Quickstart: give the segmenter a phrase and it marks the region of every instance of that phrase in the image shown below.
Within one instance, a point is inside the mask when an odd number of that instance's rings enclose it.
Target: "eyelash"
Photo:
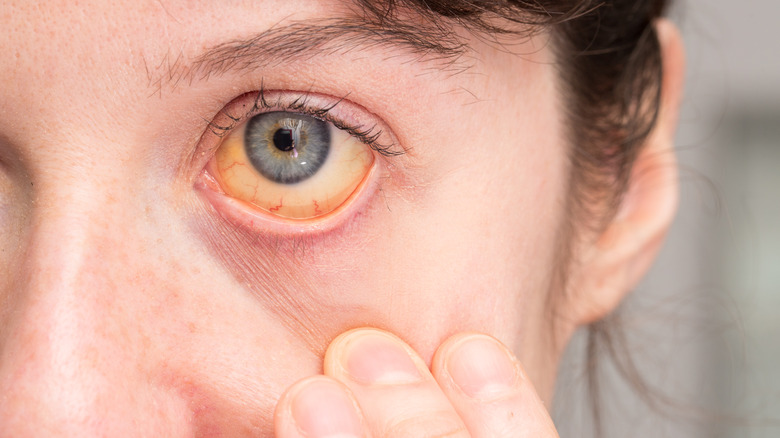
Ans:
[[[306,115],[331,123],[337,128],[346,132],[379,154],[384,157],[396,157],[406,153],[404,149],[399,149],[395,143],[386,144],[381,142],[384,132],[375,125],[367,128],[361,125],[350,124],[332,114],[331,111],[347,98],[348,94],[332,103],[325,106],[316,106],[310,103],[312,96],[310,92],[300,94],[290,93],[294,96],[290,102],[283,102],[281,95],[271,104],[266,98],[266,91],[261,81],[261,86],[255,97],[253,106],[241,117],[232,116],[224,109],[219,112],[231,121],[228,125],[222,126],[212,121],[208,122],[209,128],[214,135],[220,138],[225,136],[240,124],[252,117],[268,111],[284,111]]]

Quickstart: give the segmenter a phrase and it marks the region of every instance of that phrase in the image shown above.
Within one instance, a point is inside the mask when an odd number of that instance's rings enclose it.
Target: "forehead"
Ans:
[[[38,4],[21,0],[3,7],[8,12],[4,18],[9,25],[0,37],[0,46],[13,49],[13,71],[43,85],[48,81],[72,81],[69,85],[74,85],[85,76],[96,78],[123,78],[129,69],[142,65],[149,70],[150,75],[173,68],[182,60],[220,42],[261,29],[267,29],[286,17],[306,20],[323,15],[322,2],[264,0],[249,2],[232,2],[228,5],[211,2],[173,1],[96,1],[75,3],[64,1]]]
[[[450,74],[474,65],[476,56],[470,56],[461,65],[463,48],[453,32],[437,32],[430,26],[423,26],[412,17],[407,23],[396,22],[390,28],[372,27],[352,3],[339,0],[262,0],[226,2],[149,0],[135,1],[57,1],[38,3],[17,0],[3,3],[5,31],[0,35],[0,45],[11,54],[0,66],[0,78],[6,84],[15,84],[6,99],[13,101],[15,97],[46,99],[42,92],[59,88],[83,95],[102,96],[110,95],[120,99],[136,97],[122,94],[122,89],[160,88],[162,84],[193,80],[193,64],[207,78],[214,68],[218,69],[257,36],[266,37],[255,41],[255,47],[275,47],[282,50],[268,51],[264,64],[244,63],[246,67],[278,66],[290,61],[296,49],[315,49],[298,51],[299,58],[309,61],[322,55],[342,54],[365,49],[381,54],[380,62],[402,54],[411,56],[397,61],[416,65],[425,58],[440,61],[430,72],[443,67]],[[493,48],[479,48],[475,52],[490,52]],[[292,25],[309,29],[291,29]]]
[[[62,87],[76,93],[100,96],[121,94],[122,89],[149,87],[153,90],[206,78],[233,68],[254,69],[284,64],[292,61],[367,49],[392,54],[412,54],[416,63],[425,58],[435,58],[441,66],[451,66],[463,52],[463,47],[452,32],[436,32],[413,22],[384,26],[369,22],[350,2],[323,0],[266,0],[228,3],[149,0],[145,1],[83,2],[48,2],[42,5],[18,0],[7,5],[3,28],[11,30],[0,35],[0,46],[12,50],[11,61],[0,64],[0,76],[5,84],[11,84],[19,96],[44,98],[39,91]]]
[[[120,70],[129,61],[141,60],[151,76],[161,70],[174,77],[182,61],[193,58],[210,48],[230,42],[240,43],[269,29],[275,34],[292,33],[286,28],[291,22],[300,27],[319,28],[324,34],[335,35],[337,31],[363,37],[347,42],[391,45],[400,43],[415,44],[418,51],[436,51],[456,45],[458,41],[446,39],[449,32],[437,32],[418,21],[410,22],[407,29],[401,29],[405,24],[398,22],[382,27],[350,2],[326,0],[295,0],[285,1],[267,0],[221,3],[209,2],[146,0],[142,1],[86,2],[48,2],[43,5],[20,1],[9,4],[4,19],[9,30],[0,37],[4,47],[15,47],[16,67],[25,67],[28,74],[38,71],[50,77],[54,73],[78,70],[82,75],[100,61],[116,62],[111,70]],[[293,28],[299,39],[289,38],[285,42],[293,48],[319,35]],[[64,54],[68,56],[68,62],[51,62]],[[399,32],[414,29],[414,35],[404,36]],[[369,32],[373,32],[374,40],[366,42]]]

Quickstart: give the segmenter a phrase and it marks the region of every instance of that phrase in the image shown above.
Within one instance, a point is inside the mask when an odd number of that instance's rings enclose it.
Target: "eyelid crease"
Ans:
[[[398,146],[394,140],[388,143],[379,140],[388,135],[376,124],[367,126],[357,123],[348,122],[332,113],[335,108],[345,101],[349,94],[325,104],[316,104],[311,101],[318,99],[328,100],[333,98],[316,95],[310,91],[303,92],[283,91],[273,91],[269,93],[277,94],[275,99],[269,97],[262,81],[260,90],[243,95],[233,101],[236,102],[254,95],[253,102],[243,115],[236,117],[227,112],[230,104],[219,113],[228,119],[228,123],[223,125],[213,120],[208,122],[209,129],[215,136],[222,138],[244,121],[255,115],[273,110],[278,111],[286,111],[310,116],[331,123],[337,128],[346,132],[379,154],[384,157],[395,157],[405,154],[407,150]]]

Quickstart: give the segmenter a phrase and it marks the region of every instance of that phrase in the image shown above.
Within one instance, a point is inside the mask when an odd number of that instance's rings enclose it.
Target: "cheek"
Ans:
[[[293,303],[294,292],[303,285],[291,279],[292,268],[280,262],[260,261],[251,268],[256,272],[265,272],[269,277],[263,284],[269,292],[261,297],[249,292],[250,288],[225,271],[204,247],[199,239],[193,239],[189,229],[171,227],[162,232],[147,229],[147,236],[132,236],[148,243],[137,251],[139,264],[125,263],[123,270],[133,277],[122,295],[105,307],[114,309],[121,308],[122,325],[125,330],[136,333],[131,344],[124,347],[134,350],[128,363],[115,365],[125,380],[142,379],[132,385],[138,395],[148,386],[181,404],[189,417],[189,422],[196,436],[218,434],[229,436],[272,436],[273,412],[277,401],[284,390],[301,378],[322,372],[320,349],[312,347],[305,335],[310,322],[306,315],[310,310]]]
[[[437,156],[426,168],[428,184],[413,188],[404,196],[387,189],[382,212],[370,217],[370,226],[345,239],[336,249],[318,251],[315,247],[308,253],[313,282],[323,300],[316,306],[327,311],[315,312],[318,326],[331,327],[336,331],[359,325],[377,326],[399,334],[428,360],[443,339],[460,331],[477,331],[492,334],[516,349],[517,354],[536,353],[544,346],[544,331],[549,329],[546,306],[555,278],[559,234],[565,219],[565,185],[568,168],[561,139],[551,133],[560,132],[555,118],[543,116],[554,113],[554,102],[544,102],[522,114],[497,114],[490,122],[509,129],[489,129],[485,120],[464,120],[447,135],[443,129],[419,154],[424,161],[426,152]]]

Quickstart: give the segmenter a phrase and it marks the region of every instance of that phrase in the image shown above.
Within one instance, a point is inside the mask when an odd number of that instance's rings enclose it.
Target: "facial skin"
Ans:
[[[269,56],[244,69],[230,67],[204,74],[203,54],[219,46],[297,23],[310,24],[355,18],[342,1],[260,1],[232,3],[157,1],[2,3],[0,120],[0,436],[272,436],[274,409],[282,393],[299,379],[321,373],[327,345],[343,331],[369,325],[394,333],[430,364],[437,347],[451,335],[466,331],[489,333],[513,349],[542,398],[549,404],[559,353],[581,314],[565,324],[551,324],[551,301],[570,173],[552,55],[544,35],[524,41],[509,54],[470,37],[471,50],[453,64],[385,43],[350,45],[338,40],[298,56]],[[244,112],[235,99],[258,90],[344,102],[332,110],[382,128],[382,139],[407,153],[394,158],[375,154],[373,173],[346,207],[324,218],[300,222],[278,220],[224,199],[204,174],[221,142],[212,127]]]

